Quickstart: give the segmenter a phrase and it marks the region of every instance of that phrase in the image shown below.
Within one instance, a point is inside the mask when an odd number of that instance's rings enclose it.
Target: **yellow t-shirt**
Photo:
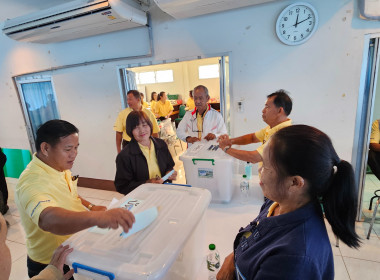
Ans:
[[[152,140],[150,140],[150,148],[142,145],[139,143],[138,143],[141,150],[147,161],[149,173],[149,177],[150,179],[155,178],[157,176],[161,177],[161,173],[159,168],[157,159],[155,151],[155,147]]]
[[[186,109],[190,110],[194,110],[195,109],[195,105],[194,100],[193,98],[189,98],[187,101],[186,105]]]
[[[169,113],[171,111],[174,109],[172,105],[169,100],[165,100],[167,101],[164,103],[160,101],[157,102],[155,106],[155,113],[159,115],[159,117],[166,117]]]
[[[70,237],[70,235],[60,236],[41,230],[38,225],[41,212],[48,207],[60,207],[68,210],[77,212],[86,211],[86,208],[82,204],[77,192],[77,180],[72,181],[71,172],[68,170],[61,172],[54,169],[43,162],[34,155],[33,158],[21,175],[15,189],[15,200],[20,214],[21,222],[25,231],[26,237],[26,244],[28,256],[33,260],[47,265],[50,261],[54,251],[60,244]]]
[[[370,143],[380,144],[380,131],[379,124],[380,120],[377,120],[373,122],[371,129],[370,139]]]
[[[143,101],[142,106],[142,108],[148,108],[149,106],[147,102]]]
[[[153,100],[150,102],[150,107],[152,112],[155,112],[155,107],[157,103],[157,101]]]
[[[126,130],[126,120],[129,114],[129,113],[133,111],[132,109],[128,107],[120,112],[115,122],[114,127],[113,126],[114,131],[121,132],[123,133],[123,139],[127,141],[131,141],[131,138],[127,135]],[[153,127],[153,129],[152,133],[158,133],[160,130],[158,126],[157,121],[154,115],[150,110],[143,108],[142,110],[148,117],[152,123]]]

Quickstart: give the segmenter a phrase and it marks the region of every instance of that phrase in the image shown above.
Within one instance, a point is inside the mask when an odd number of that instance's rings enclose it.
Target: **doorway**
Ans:
[[[211,105],[221,113],[224,119],[228,133],[230,130],[230,109],[229,60],[229,56],[217,56],[219,57],[202,58],[181,61],[178,59],[174,62],[165,62],[144,66],[124,67],[119,69],[119,77],[121,92],[121,101],[124,108],[127,107],[126,98],[127,90],[136,89],[144,94],[144,101],[151,102],[151,92],[158,92],[165,91],[173,104],[186,104],[189,98],[189,91],[198,85],[203,85],[207,87],[209,91]]]
[[[356,123],[353,159],[355,170],[355,178],[356,182],[359,187],[358,219],[366,222],[370,221],[372,217],[374,204],[377,199],[373,199],[373,204],[371,208],[371,199],[374,195],[375,191],[380,189],[380,181],[368,165],[368,156],[370,143],[371,129],[373,122],[380,119],[380,88],[378,76],[379,76],[379,51],[380,35],[371,34],[366,37],[365,52],[363,55],[363,62],[358,107],[357,119]],[[377,213],[377,223],[380,223],[380,213]]]

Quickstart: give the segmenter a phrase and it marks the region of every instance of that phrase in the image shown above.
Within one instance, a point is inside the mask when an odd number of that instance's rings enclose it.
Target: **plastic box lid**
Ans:
[[[123,205],[135,214],[155,206],[158,208],[158,216],[149,226],[125,239],[120,236],[122,229],[112,230],[105,230],[106,233],[99,233],[93,228],[82,231],[69,238],[65,243],[70,245],[75,250],[67,257],[67,263],[75,268],[79,264],[79,270],[83,265],[85,274],[89,271],[96,274],[90,275],[95,279],[128,279],[134,280],[145,279],[161,279],[167,272],[177,257],[185,243],[201,219],[211,200],[211,193],[205,189],[166,184],[143,184],[120,200],[115,207]],[[104,278],[99,275],[104,274]]]
[[[185,152],[179,157],[182,161],[185,159],[190,160],[188,159],[192,159],[194,163],[199,159],[208,160],[210,161],[219,159],[220,160],[225,160],[234,161],[235,159],[231,156],[224,152],[219,146],[216,140],[209,141],[205,140],[204,140],[193,143]]]

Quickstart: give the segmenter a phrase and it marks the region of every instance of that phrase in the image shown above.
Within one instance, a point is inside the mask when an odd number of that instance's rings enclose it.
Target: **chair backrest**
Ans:
[[[180,105],[179,110],[179,117],[178,115],[179,118],[183,118],[186,112],[185,107],[185,105]]]

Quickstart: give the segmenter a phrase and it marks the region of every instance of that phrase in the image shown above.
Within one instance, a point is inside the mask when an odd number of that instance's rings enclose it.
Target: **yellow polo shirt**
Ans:
[[[123,139],[130,142],[131,138],[127,135],[126,130],[126,120],[129,114],[129,113],[133,111],[130,107],[128,107],[120,112],[115,122],[114,127],[113,126],[114,131],[121,132],[123,133]],[[145,108],[141,109],[148,117],[152,123],[153,127],[153,129],[152,133],[158,133],[160,130],[158,126],[157,121],[153,113],[149,110]]]
[[[157,176],[161,177],[161,173],[159,168],[157,159],[155,151],[155,147],[152,140],[150,140],[150,148],[146,146],[144,146],[139,143],[138,144],[141,150],[147,161],[149,173],[149,177],[150,179],[155,178]]]
[[[371,129],[370,139],[370,143],[380,144],[380,131],[379,124],[380,120],[377,120],[373,122]]]
[[[60,244],[70,237],[70,235],[62,236],[41,230],[38,225],[41,212],[48,207],[60,207],[72,211],[80,212],[86,210],[78,196],[77,189],[77,180],[72,182],[71,172],[68,170],[61,172],[54,169],[43,162],[34,155],[33,158],[21,175],[15,189],[15,200],[20,214],[21,222],[25,231],[26,237],[26,244],[28,256],[33,260],[40,263],[49,264],[54,251]]]
[[[256,132],[255,133],[256,137],[262,142],[262,145],[261,146],[257,148],[258,153],[262,156],[261,157],[263,156],[263,150],[265,146],[266,143],[273,134],[279,130],[285,127],[292,125],[292,120],[290,119],[286,120],[288,121],[283,122],[272,128],[269,127],[271,126],[268,126],[263,129]]]
[[[172,105],[169,100],[166,100],[165,104],[160,101],[157,102],[155,106],[155,113],[159,115],[159,117],[166,117],[169,113],[171,111],[174,109]]]
[[[152,112],[155,112],[155,106],[157,103],[157,101],[153,100],[150,102],[150,107]]]

